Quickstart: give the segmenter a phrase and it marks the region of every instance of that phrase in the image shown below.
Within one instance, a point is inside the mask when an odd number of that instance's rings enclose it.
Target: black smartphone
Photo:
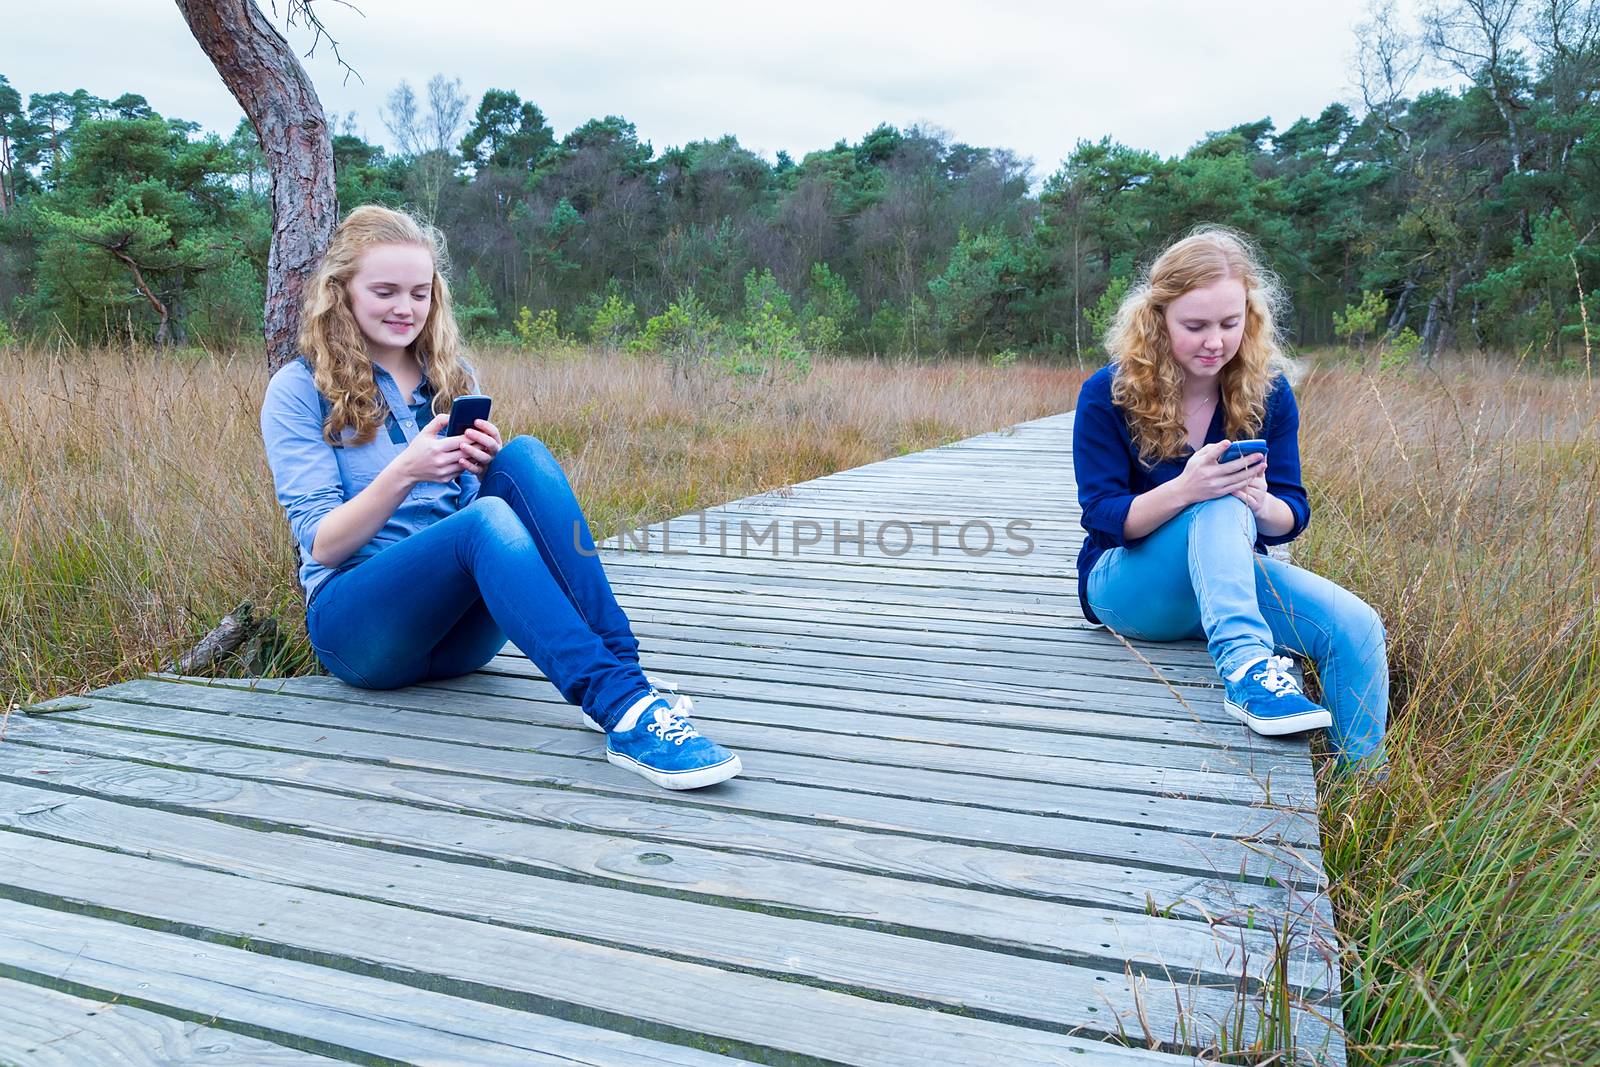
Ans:
[[[485,395],[470,394],[456,397],[452,404],[448,425],[441,437],[452,437],[461,435],[479,419],[488,420],[491,407],[491,398]]]
[[[1267,441],[1259,439],[1252,439],[1233,442],[1221,453],[1217,462],[1224,463],[1239,459],[1252,454],[1265,454],[1268,450]]]

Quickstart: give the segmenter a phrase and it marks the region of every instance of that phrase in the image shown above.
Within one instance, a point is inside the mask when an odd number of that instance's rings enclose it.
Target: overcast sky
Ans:
[[[377,107],[402,77],[419,89],[435,71],[461,77],[474,106],[486,88],[509,88],[542,107],[559,136],[591,117],[619,113],[658,149],[728,133],[769,158],[784,148],[796,158],[843,138],[855,140],[880,122],[933,125],[970,144],[1007,147],[1033,160],[1036,181],[1054,170],[1079,139],[1105,136],[1170,155],[1180,153],[1209,131],[1270,115],[1280,129],[1336,100],[1354,103],[1351,71],[1361,0],[1321,2],[1125,0],[1117,6],[1019,0],[897,2],[818,0],[790,6],[714,0],[509,3],[504,0],[357,0],[364,14],[321,0],[318,9],[362,80],[347,79],[324,45],[306,64],[329,113],[357,112],[358,127],[371,141],[388,142]],[[11,19],[0,52],[0,70],[22,94],[82,88],[111,99],[128,90],[145,95],[156,110],[226,134],[241,115],[173,5],[165,0],[51,0],[48,18]],[[289,40],[303,53],[312,40],[303,29],[290,29]]]

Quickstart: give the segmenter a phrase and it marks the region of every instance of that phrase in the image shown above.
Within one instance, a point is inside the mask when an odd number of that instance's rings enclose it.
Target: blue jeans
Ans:
[[[307,616],[308,635],[320,660],[331,673],[353,686],[383,689],[468,673],[487,663],[510,638],[567,698],[608,729],[648,687],[639,664],[638,643],[595,555],[592,536],[566,477],[545,445],[522,435],[507,443],[484,473],[479,497],[466,507],[327,580],[314,594]]]
[[[1096,561],[1087,583],[1090,608],[1111,630],[1131,638],[1160,641],[1203,637],[1223,678],[1272,650],[1287,650],[1315,662],[1333,723],[1329,737],[1342,765],[1363,759],[1381,763],[1389,693],[1385,630],[1376,612],[1357,596],[1308,571],[1254,552],[1257,533],[1253,512],[1237,498],[1223,497],[1188,507],[1135,546],[1110,549]]]

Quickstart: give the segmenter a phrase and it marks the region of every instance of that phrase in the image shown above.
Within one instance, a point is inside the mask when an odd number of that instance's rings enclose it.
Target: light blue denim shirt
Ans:
[[[372,440],[365,444],[328,445],[323,436],[326,401],[317,389],[309,366],[300,358],[279,369],[268,385],[261,412],[262,437],[278,500],[284,509],[301,556],[299,578],[309,603],[325,579],[378,553],[382,549],[456,512],[477,497],[480,480],[466,471],[449,483],[418,483],[371,541],[334,569],[321,565],[310,552],[322,519],[336,507],[357,495],[413,440],[420,429],[413,405],[425,403],[426,377],[410,398],[404,398],[391,374],[374,364],[373,373],[390,413]],[[347,427],[341,437],[346,443],[356,435]]]

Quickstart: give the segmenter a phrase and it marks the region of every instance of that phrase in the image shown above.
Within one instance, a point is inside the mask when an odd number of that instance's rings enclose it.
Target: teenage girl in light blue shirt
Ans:
[[[282,368],[269,383],[261,414],[263,438],[276,489],[300,552],[310,641],[325,668],[352,686],[390,688],[476,671],[498,653],[509,637],[595,728],[605,730],[607,760],[671,790],[714,785],[740,772],[740,759],[699,733],[687,719],[688,698],[664,699],[640,670],[637,642],[593,550],[593,538],[565,476],[544,444],[525,436],[503,444],[494,424],[481,419],[459,436],[443,437],[452,400],[477,389],[465,360],[440,263],[444,252],[439,233],[400,212],[366,205],[344,219],[306,289],[299,359]]]

